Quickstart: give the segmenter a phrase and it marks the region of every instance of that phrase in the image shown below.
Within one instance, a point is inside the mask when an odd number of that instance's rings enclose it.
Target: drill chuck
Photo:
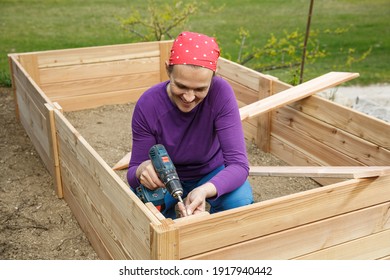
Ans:
[[[179,195],[181,197],[183,194],[183,190],[181,184],[179,180],[170,180],[166,185],[166,187],[169,193],[177,200]]]

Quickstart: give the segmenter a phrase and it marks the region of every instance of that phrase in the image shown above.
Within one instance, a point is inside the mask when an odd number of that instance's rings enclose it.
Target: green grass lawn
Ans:
[[[120,0],[86,0],[82,1],[70,0],[14,0],[0,0],[0,83],[5,84],[9,75],[7,54],[11,53],[117,44],[135,42],[119,26],[116,16],[126,17],[134,9],[146,12],[147,0],[134,0],[130,1]],[[331,0],[323,1],[315,0],[312,21],[312,30],[319,29],[323,30],[349,27],[349,31],[340,36],[324,35],[318,38],[322,46],[326,48],[328,56],[306,67],[305,80],[332,71],[348,71],[359,72],[361,76],[352,83],[367,84],[389,82],[390,74],[390,40],[388,24],[390,9],[389,0]],[[246,0],[228,1],[216,0],[206,2],[213,7],[224,7],[219,13],[210,13],[210,9],[203,9],[190,19],[185,29],[216,36],[222,49],[222,56],[236,59],[239,48],[237,41],[239,28],[243,27],[249,30],[251,35],[248,39],[251,44],[261,46],[265,43],[271,33],[280,34],[284,31],[305,30],[310,0]],[[354,64],[346,69],[344,61],[345,57],[340,54],[340,50],[355,49],[357,54],[362,53],[372,46],[372,52],[364,61]],[[271,71],[270,74],[286,80],[283,72]]]

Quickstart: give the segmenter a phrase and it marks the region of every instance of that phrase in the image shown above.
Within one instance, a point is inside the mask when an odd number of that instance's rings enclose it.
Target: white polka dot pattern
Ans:
[[[208,68],[214,71],[216,71],[218,56],[219,58],[220,51],[215,39],[199,33],[189,32],[182,32],[176,39],[173,44],[171,51],[171,55],[169,61],[169,65],[182,64],[191,64],[200,66]]]

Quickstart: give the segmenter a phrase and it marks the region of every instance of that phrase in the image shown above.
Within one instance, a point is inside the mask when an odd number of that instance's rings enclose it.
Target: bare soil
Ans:
[[[8,88],[0,88],[0,171],[0,259],[98,259],[96,254],[65,201],[56,197],[54,190],[54,183],[22,126],[15,116],[15,108],[12,91]],[[65,113],[66,117],[111,167],[118,162],[131,148],[131,129],[130,124],[133,104],[103,106],[96,109]],[[318,187],[317,183],[308,178],[280,177],[251,177],[249,179],[252,185],[256,202],[270,199]],[[266,165],[270,166],[285,165],[282,161],[257,149],[252,143],[248,142],[247,147],[249,160],[251,165]],[[125,181],[126,170],[118,171],[118,175]]]
[[[16,118],[13,94],[10,88],[0,88],[0,217],[0,259],[21,259],[25,260],[34,259],[99,259],[90,244],[64,200],[56,198],[54,187],[54,181],[49,174],[21,124]]]

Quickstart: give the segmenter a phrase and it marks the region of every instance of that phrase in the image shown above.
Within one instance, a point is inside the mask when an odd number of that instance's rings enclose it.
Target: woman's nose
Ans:
[[[195,98],[195,94],[193,90],[188,90],[183,96],[186,102],[192,102]]]

